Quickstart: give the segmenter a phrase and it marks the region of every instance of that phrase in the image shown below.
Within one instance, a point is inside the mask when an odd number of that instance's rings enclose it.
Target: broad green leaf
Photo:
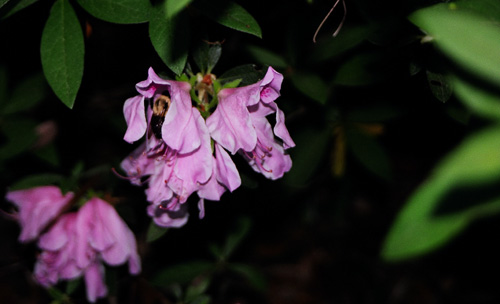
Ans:
[[[30,109],[33,107],[45,98],[47,90],[46,89],[46,83],[45,79],[41,73],[32,75],[27,78],[23,81],[16,87],[14,89],[6,105],[2,110],[2,114],[11,114]]]
[[[188,26],[185,14],[181,13],[172,18],[168,18],[164,10],[164,6],[158,6],[152,9],[151,19],[149,25],[149,33],[151,41],[157,53],[162,60],[175,74],[180,75],[184,69],[187,59],[187,54],[189,41]]]
[[[500,191],[486,197],[478,196],[476,192],[472,191],[473,195],[467,195],[451,196],[458,201],[452,202],[455,206],[466,203],[468,207],[452,213],[441,214],[437,211],[443,208],[442,203],[444,199],[455,191],[459,190],[469,192],[476,187],[482,187],[486,184],[496,184],[500,178],[500,159],[497,154],[500,149],[500,127],[496,126],[485,130],[470,137],[438,164],[433,174],[410,198],[397,217],[386,239],[382,252],[382,257],[387,260],[396,261],[413,257],[432,251],[443,245],[467,227],[469,223],[479,217],[490,215],[500,212]]]
[[[214,1],[202,1],[192,4],[203,14],[217,22],[225,26],[236,30],[254,35],[262,39],[262,32],[257,22],[244,8],[234,2]]]
[[[147,233],[146,236],[146,242],[152,242],[158,239],[164,235],[169,229],[167,228],[161,227],[155,224],[154,221],[151,221],[148,227]]]
[[[201,43],[195,50],[193,53],[193,58],[201,73],[206,74],[211,72],[217,63],[222,53],[222,49],[221,44],[217,43],[210,45],[207,43]]]
[[[156,286],[165,287],[175,283],[180,284],[185,284],[191,282],[195,278],[200,275],[204,274],[214,269],[214,263],[207,261],[191,261],[185,263],[174,265],[165,269],[161,270],[152,278],[150,282]]]
[[[364,167],[377,176],[382,178],[389,181],[392,177],[390,162],[388,156],[381,145],[372,137],[358,130],[348,129],[346,133],[348,147],[356,158]]]
[[[305,72],[294,72],[291,77],[292,82],[295,87],[302,93],[308,97],[320,103],[320,104],[325,105],[327,101],[328,95],[328,86],[322,78],[316,74]]]
[[[9,190],[15,190],[26,189],[44,185],[57,184],[61,182],[64,178],[64,176],[57,174],[45,173],[47,174],[39,174],[27,176],[11,185],[10,184]]]
[[[443,103],[447,101],[451,96],[453,91],[451,83],[445,75],[427,70],[426,74],[429,85],[434,96]]]
[[[2,0],[1,2],[0,0],[0,8],[2,8],[6,4],[5,8],[7,11],[4,16],[2,11],[2,15],[1,19],[4,19],[11,16],[16,13],[27,7],[40,0],[25,0],[13,1],[9,2],[9,0],[5,1],[6,0]]]
[[[265,291],[267,283],[265,278],[263,274],[256,269],[256,268],[249,265],[233,263],[228,263],[227,268],[245,277],[254,288],[260,291]]]
[[[81,82],[83,76],[84,54],[84,43],[82,30],[78,19],[68,0],[57,0],[52,7],[49,17],[43,30],[41,42],[41,58],[43,70],[46,78],[49,84],[57,96],[69,108],[73,107]]]
[[[455,76],[452,81],[454,86],[454,91],[457,96],[470,110],[479,115],[485,117],[492,119],[500,120],[500,96],[497,91],[496,94],[486,89],[475,86]]]
[[[290,171],[284,177],[285,182],[290,185],[296,187],[305,187],[313,178],[318,168],[323,165],[324,166],[325,157],[333,132],[330,128],[317,129],[307,128],[303,128],[294,134],[294,140],[297,146],[290,150],[290,153],[293,160],[293,165]]]
[[[500,58],[498,51],[500,48],[500,27],[487,19],[465,9],[457,9],[455,5],[449,4],[439,4],[419,10],[409,17],[411,21],[422,29],[432,37],[436,44],[442,51],[453,59],[464,68],[488,81],[500,85]]]
[[[288,65],[286,61],[279,55],[272,52],[266,49],[256,46],[249,46],[247,49],[252,56],[260,63],[264,65],[271,66],[275,68],[286,68]]]
[[[198,280],[189,286],[188,285],[184,299],[185,303],[191,303],[204,294],[207,290],[209,286],[211,281],[209,277],[204,277],[203,279],[198,281]]]
[[[221,75],[218,79],[223,86],[226,83],[234,81],[240,79],[241,81],[240,86],[244,86],[249,85],[255,83],[264,77],[266,71],[262,70],[257,70],[256,65],[252,64],[246,64],[248,65],[243,65],[235,67],[227,71]]]
[[[123,24],[128,24],[143,23],[148,21],[151,7],[150,0],[77,0],[80,5],[89,13],[95,17],[109,22]]]
[[[192,0],[166,0],[165,4],[166,6],[167,17],[170,18],[174,17],[175,15],[187,7]]]
[[[459,9],[467,9],[482,15],[483,16],[498,24],[500,21],[500,2],[496,0],[460,0],[455,2],[456,7]]]

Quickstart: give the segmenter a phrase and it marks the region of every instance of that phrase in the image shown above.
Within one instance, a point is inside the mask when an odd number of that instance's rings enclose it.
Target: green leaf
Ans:
[[[42,100],[45,98],[47,92],[46,87],[46,83],[45,79],[41,73],[30,76],[20,83],[13,91],[11,96],[7,102],[1,112],[6,115],[15,113],[27,110],[32,108]]]
[[[188,31],[189,29],[185,14],[179,14],[172,18],[168,18],[164,10],[164,6],[157,6],[152,10],[151,19],[149,25],[149,33],[151,41],[157,53],[162,60],[175,74],[180,75],[185,67],[187,59],[187,53],[189,41],[188,39],[189,35]]]
[[[233,233],[229,234],[223,247],[222,254],[219,258],[226,260],[230,257],[235,250],[249,232],[251,226],[251,222],[249,218],[244,217],[238,219],[237,226]]]
[[[500,149],[500,127],[496,126],[485,130],[470,137],[438,164],[433,174],[410,198],[397,217],[387,237],[381,254],[384,259],[391,261],[396,261],[413,257],[432,251],[443,245],[466,228],[469,223],[478,218],[500,212],[500,193],[497,186],[500,176],[500,159],[497,154]],[[459,207],[466,203],[467,207],[454,212],[442,214],[438,210],[444,210],[443,201],[450,201],[450,205],[454,208]],[[481,189],[486,186],[490,188],[486,197]],[[457,195],[451,195],[458,192],[463,194]]]
[[[219,43],[215,43],[211,45],[207,43],[203,43],[198,46],[193,53],[193,58],[196,64],[200,70],[202,74],[206,74],[211,72],[217,63],[220,57],[222,52],[222,48]]]
[[[257,22],[244,8],[237,4],[232,2],[214,1],[200,1],[193,4],[203,14],[214,20],[215,22],[235,30],[254,35],[262,39],[262,32]]]
[[[260,63],[264,65],[271,66],[275,68],[286,68],[288,65],[284,59],[280,56],[266,49],[256,46],[248,46],[247,49],[252,56]]]
[[[46,173],[44,174],[39,174],[27,176],[11,185],[9,188],[11,190],[16,190],[32,188],[34,187],[47,185],[56,184],[60,183],[64,178],[64,176],[57,174]]]
[[[308,97],[318,102],[323,105],[325,105],[327,101],[328,95],[328,86],[322,78],[316,74],[305,72],[295,72],[291,77],[292,82],[295,87],[302,93]]]
[[[315,175],[315,173],[320,166],[324,166],[324,156],[326,155],[328,146],[333,132],[330,128],[314,129],[305,127],[294,134],[294,139],[296,146],[290,153],[293,160],[293,165],[291,170],[283,177],[286,183],[292,186],[299,187],[303,187],[307,185]]]
[[[264,77],[264,70],[257,70],[256,65],[252,64],[247,64],[245,65],[237,66],[227,71],[221,75],[218,79],[223,86],[226,83],[234,81],[239,79],[241,81],[240,85],[243,86],[249,85],[255,83]]]
[[[245,277],[254,288],[260,291],[265,291],[267,284],[266,280],[263,274],[250,265],[240,264],[235,263],[231,263],[227,265],[229,269]]]
[[[443,103],[447,101],[451,96],[453,92],[451,83],[447,77],[441,73],[437,73],[426,70],[426,74],[429,85],[434,96]]]
[[[348,129],[346,133],[348,147],[356,158],[364,167],[377,176],[385,180],[390,180],[392,177],[390,162],[386,152],[380,144],[372,137],[358,130]]]
[[[334,78],[334,84],[352,86],[370,85],[382,82],[390,78],[393,74],[392,60],[386,56],[387,54],[380,52],[362,52],[344,61],[342,65],[338,69]]]
[[[128,24],[143,23],[149,21],[149,17],[151,6],[150,1],[146,0],[77,0],[80,5],[89,13],[95,17],[109,22],[123,24]]]
[[[22,0],[9,2],[9,0],[5,1],[6,0],[2,0],[0,3],[0,8],[2,8],[6,4],[5,8],[7,11],[7,13],[1,17],[1,19],[5,19],[9,17],[27,7],[38,1],[39,0]]]
[[[52,143],[51,143],[47,145],[36,149],[34,152],[35,155],[42,160],[55,167],[61,166],[60,165],[60,163],[59,156],[56,149],[54,144]]]
[[[491,92],[487,89],[476,86],[457,77],[454,77],[452,81],[456,95],[470,110],[479,115],[491,119],[500,120],[500,97],[498,93]]]
[[[409,17],[411,21],[422,29],[432,37],[436,44],[442,51],[453,59],[464,68],[488,81],[500,85],[500,56],[497,55],[500,48],[500,28],[489,20],[465,9],[457,9],[456,5],[440,4],[418,10]]]
[[[146,236],[146,242],[152,242],[158,239],[164,235],[169,229],[167,228],[161,227],[155,224],[154,221],[151,221],[148,227],[147,233]]]
[[[7,70],[4,66],[0,65],[0,112],[2,112],[4,107],[6,106],[8,98],[8,75]]]
[[[18,155],[26,151],[32,147],[36,140],[36,136],[35,131],[36,124],[34,121],[27,119],[14,119],[10,120],[3,121],[2,126],[2,131],[6,138],[6,142],[0,148],[0,161],[8,159]]]
[[[168,268],[164,269],[160,271],[152,278],[151,283],[156,286],[165,287],[175,283],[180,284],[185,284],[190,282],[199,275],[204,274],[214,269],[214,265],[213,262],[205,261],[191,261],[185,263],[174,265]]]
[[[187,288],[184,300],[187,303],[191,303],[204,294],[207,290],[209,286],[211,281],[209,277],[204,277],[203,279],[195,282]]]
[[[470,10],[483,16],[494,22],[500,22],[500,2],[496,0],[460,0],[455,2],[456,7],[459,9],[465,9]]]
[[[83,76],[84,54],[84,43],[82,29],[75,13],[68,0],[57,0],[52,7],[49,17],[43,30],[41,42],[41,57],[43,70],[46,78],[49,84],[57,96],[69,108],[73,107],[81,82]]]
[[[166,0],[165,4],[166,6],[167,17],[170,18],[174,17],[175,15],[187,7],[188,5],[192,0]]]

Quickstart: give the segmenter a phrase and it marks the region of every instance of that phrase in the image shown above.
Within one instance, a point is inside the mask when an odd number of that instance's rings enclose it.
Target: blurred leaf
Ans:
[[[346,131],[347,143],[350,150],[356,158],[364,167],[377,176],[382,178],[385,180],[390,180],[392,176],[389,158],[381,145],[372,137],[358,130],[352,129],[347,129]]]
[[[500,127],[492,127],[467,138],[463,143],[440,162],[431,176],[410,198],[397,217],[386,239],[382,252],[382,257],[387,260],[396,261],[413,257],[429,252],[443,245],[463,230],[472,221],[479,217],[490,215],[500,212],[500,192],[495,189],[496,194],[487,198],[472,195],[469,199],[469,207],[459,211],[442,215],[436,213],[439,209],[443,199],[454,189],[481,187],[491,182],[495,186],[500,178],[500,159],[497,154],[500,149]],[[455,197],[456,200],[460,200],[462,196]],[[460,201],[450,202],[456,205]]]
[[[110,22],[124,24],[144,23],[148,21],[151,7],[150,0],[77,0],[78,3],[89,13],[95,17]]]
[[[308,97],[318,102],[323,105],[325,105],[327,101],[328,95],[328,86],[322,78],[316,74],[305,72],[294,72],[291,76],[292,83],[299,91]]]
[[[158,6],[151,10],[151,19],[149,25],[149,33],[151,41],[157,53],[162,60],[175,74],[180,75],[186,64],[189,39],[188,26],[185,14],[179,14],[172,18],[168,18],[164,10],[164,6]]]
[[[5,105],[6,105],[8,97],[7,91],[8,87],[8,75],[7,70],[4,66],[0,65],[0,112],[2,112]]]
[[[450,82],[445,75],[427,70],[426,74],[429,85],[434,96],[443,103],[447,101],[451,97],[453,90]]]
[[[454,90],[457,97],[470,109],[477,114],[488,118],[493,119],[500,120],[500,97],[497,91],[496,94],[486,89],[475,86],[455,76],[452,81],[454,86]]]
[[[254,268],[255,267],[243,264],[231,263],[227,265],[229,269],[241,275],[246,278],[253,287],[259,291],[265,291],[267,284],[266,280],[263,274]]]
[[[500,28],[486,19],[479,16],[469,11],[453,8],[457,6],[445,4],[439,4],[419,10],[409,17],[412,22],[421,28],[434,38],[436,45],[446,54],[453,58],[456,62],[482,78],[500,85],[500,56],[497,55],[500,48]]]
[[[232,255],[235,250],[245,237],[247,235],[251,225],[251,222],[249,218],[244,217],[238,219],[237,226],[233,233],[230,233],[226,239],[225,243],[222,249],[221,255],[218,258],[222,260],[227,260]]]
[[[185,263],[174,265],[165,269],[161,270],[151,279],[151,283],[157,286],[161,287],[165,287],[172,284],[177,283],[182,285],[191,282],[195,278],[200,275],[210,271],[214,269],[214,263],[207,261],[191,261]]]
[[[36,148],[34,151],[34,154],[41,159],[45,161],[51,165],[57,168],[60,164],[59,156],[55,147],[53,143],[50,144],[40,148]]]
[[[34,121],[27,119],[15,119],[11,120],[6,120],[2,122],[2,130],[6,138],[6,143],[0,147],[0,161],[6,160],[24,152],[31,148],[37,138],[35,132],[36,123]]]
[[[500,22],[500,2],[496,0],[459,0],[455,2],[458,9],[463,9],[470,10],[476,13],[480,14],[489,19],[498,23]]]
[[[151,220],[150,224],[149,224],[146,236],[146,242],[152,242],[158,239],[164,235],[169,229],[167,228],[161,227],[155,224],[153,220]]]
[[[207,295],[199,295],[199,296],[195,298],[191,301],[190,300],[189,304],[207,304],[211,303],[211,297]]]
[[[219,1],[200,1],[193,4],[203,14],[220,24],[238,31],[251,34],[256,36],[262,39],[262,33],[258,24],[254,18],[242,7],[240,5],[233,2]]]
[[[10,184],[9,190],[16,190],[32,188],[34,187],[47,185],[56,184],[60,183],[64,178],[64,176],[57,174],[46,173],[42,174],[31,175],[27,176],[11,185]]]
[[[350,122],[372,122],[376,123],[383,122],[396,118],[404,114],[404,111],[393,106],[386,106],[378,104],[377,106],[366,106],[362,108],[349,111],[346,115],[346,120]]]
[[[188,5],[192,0],[166,0],[165,4],[166,6],[167,17],[170,18],[174,17],[175,15],[187,7]]]
[[[76,290],[81,284],[82,281],[81,278],[76,278],[78,279],[75,279],[67,281],[66,290],[66,294],[69,295],[73,294]]]
[[[221,75],[218,79],[222,85],[223,84],[240,79],[241,79],[240,86],[244,86],[255,83],[264,77],[264,71],[256,69],[256,65],[252,64],[246,64],[248,65],[243,65],[235,67],[227,71]]]
[[[354,47],[358,45],[363,42],[372,30],[369,28],[364,26],[350,27],[345,26],[339,33],[339,35],[334,38],[329,36],[328,39],[323,39],[318,42],[311,53],[310,57],[311,62],[318,63],[332,59]]]
[[[264,65],[271,66],[275,68],[286,68],[288,65],[284,59],[279,55],[272,52],[266,49],[256,46],[248,46],[247,49],[252,56],[260,63]]]
[[[184,300],[187,303],[191,303],[195,301],[206,292],[210,284],[210,277],[206,277],[199,281],[196,281],[195,284],[192,284],[187,288]],[[199,300],[196,302],[199,303]]]
[[[390,65],[391,61],[386,54],[379,52],[366,52],[362,53],[359,53],[343,62],[343,63],[338,69],[334,79],[334,83],[340,85],[357,86],[374,84],[382,82],[388,79],[392,76],[393,72]]]
[[[197,47],[193,53],[193,58],[200,71],[204,74],[210,73],[217,63],[221,55],[222,49],[221,45],[219,43],[215,43],[211,45],[207,43],[203,42]]]
[[[6,6],[5,7],[6,13],[1,17],[1,19],[4,19],[9,17],[27,7],[38,1],[39,0],[21,0],[17,1],[1,0],[0,3],[0,8],[2,8],[5,4]]]
[[[37,104],[46,97],[46,84],[45,79],[42,73],[38,73],[23,80],[19,85],[15,87],[9,99],[2,110],[2,114],[11,114],[30,109],[34,107]]]
[[[84,45],[82,29],[75,13],[68,0],[57,0],[52,7],[49,18],[43,30],[41,42],[41,57],[43,70],[46,78],[49,84],[59,99],[61,99],[66,106],[72,108],[82,80],[84,59]]]
[[[294,134],[294,140],[297,146],[290,152],[293,160],[293,165],[291,170],[284,177],[286,183],[292,186],[299,187],[304,187],[313,177],[318,168],[325,165],[324,155],[328,152],[327,151],[333,131],[329,128],[324,128],[320,130],[305,127]]]

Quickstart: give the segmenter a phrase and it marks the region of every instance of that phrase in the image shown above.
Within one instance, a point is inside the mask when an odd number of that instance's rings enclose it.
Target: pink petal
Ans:
[[[123,111],[125,119],[127,124],[127,128],[126,132],[124,136],[124,140],[130,143],[136,141],[142,137],[145,133],[147,128],[147,123],[145,115],[144,97],[140,95],[127,99],[124,105]]]
[[[217,180],[229,189],[230,193],[233,191],[241,185],[241,179],[238,171],[236,167],[229,154],[219,145],[215,142],[214,149],[215,147],[216,172]]]
[[[93,303],[99,298],[104,298],[107,294],[107,288],[104,282],[104,268],[101,264],[97,263],[92,263],[86,270],[84,275],[86,286],[87,294],[87,298],[89,302]]]

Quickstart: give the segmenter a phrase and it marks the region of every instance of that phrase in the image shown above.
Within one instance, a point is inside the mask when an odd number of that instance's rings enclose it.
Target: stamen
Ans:
[[[337,0],[333,6],[325,17],[320,24],[317,29],[313,37],[313,42],[316,43],[316,38],[319,32],[323,25],[329,17],[338,4],[340,0]],[[344,14],[342,19],[340,23],[335,31],[332,36],[335,37],[337,36],[341,29],[344,23],[346,17],[347,11],[346,7],[345,0],[342,0],[344,10]]]

